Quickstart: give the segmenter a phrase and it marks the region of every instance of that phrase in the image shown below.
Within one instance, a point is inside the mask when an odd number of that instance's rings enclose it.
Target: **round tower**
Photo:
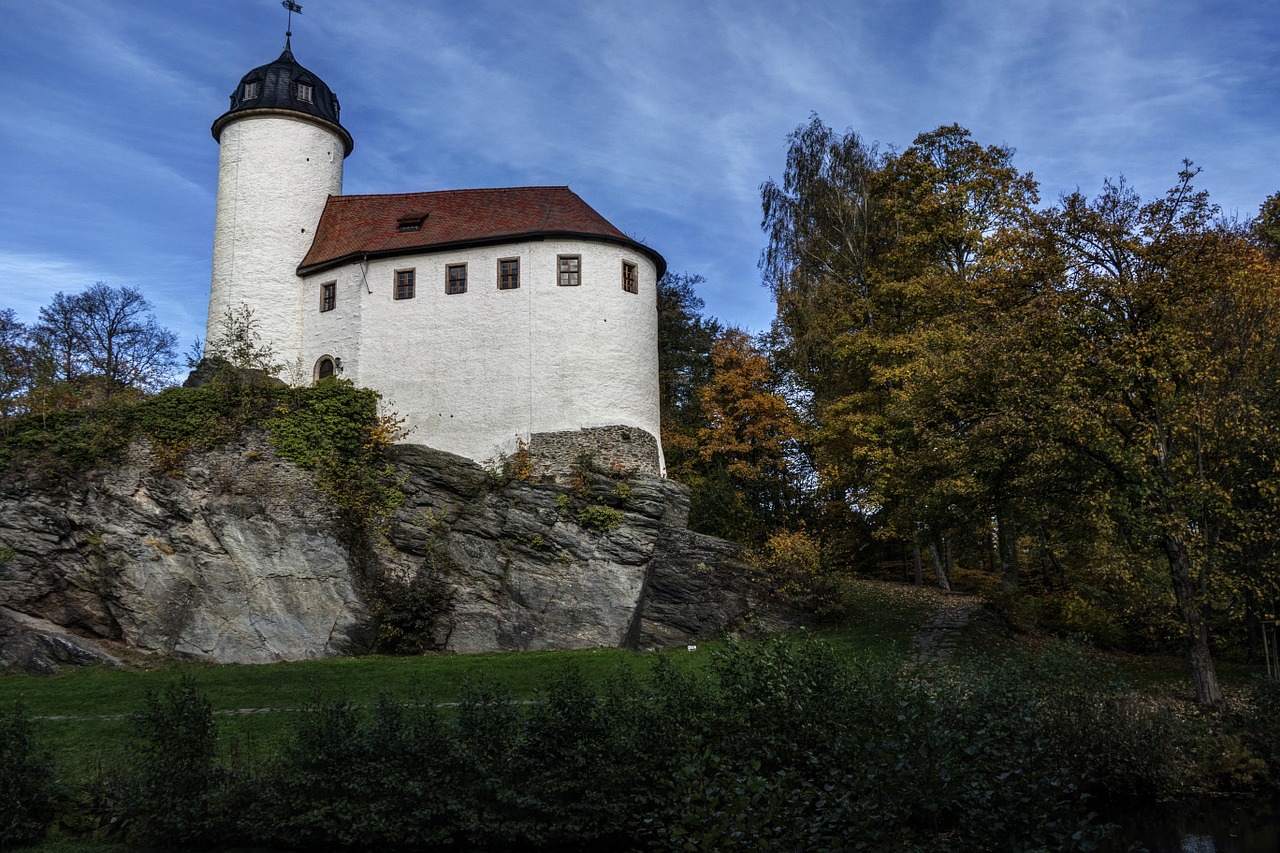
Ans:
[[[210,300],[206,342],[219,336],[226,311],[245,305],[252,310],[262,341],[270,343],[288,379],[300,358],[303,285],[295,271],[313,241],[315,229],[329,196],[342,193],[343,160],[353,149],[353,138],[339,122],[339,100],[322,80],[295,61],[288,39],[281,57],[246,74],[230,97],[230,108],[213,123],[211,130],[220,147],[219,168]]]

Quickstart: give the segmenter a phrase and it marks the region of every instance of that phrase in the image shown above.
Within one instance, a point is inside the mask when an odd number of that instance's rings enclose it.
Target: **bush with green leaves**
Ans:
[[[930,679],[905,678],[897,669],[866,665],[846,668],[823,646],[774,642],[738,648],[715,663],[711,693],[715,705],[701,722],[694,748],[672,772],[662,815],[651,824],[654,841],[671,848],[793,850],[987,850],[994,839],[1009,839],[1011,849],[1087,850],[1101,834],[1067,768],[1062,767],[1035,721],[1035,697],[995,672],[934,673]]]
[[[308,387],[281,389],[275,412],[263,421],[269,441],[279,454],[302,467],[317,470],[317,484],[338,506],[353,546],[367,546],[375,521],[393,512],[405,500],[395,470],[385,459],[382,452],[400,436],[398,417],[378,414],[378,395],[373,390],[357,388],[345,380],[327,379]]]
[[[1252,687],[1248,702],[1235,721],[1235,728],[1239,731],[1244,742],[1253,755],[1265,763],[1265,772],[1274,787],[1280,787],[1280,680],[1268,677],[1259,679]]]
[[[300,714],[292,737],[277,758],[263,769],[258,782],[260,793],[244,820],[249,835],[257,843],[274,843],[288,848],[389,850],[400,849],[449,849],[460,837],[458,782],[468,770],[461,762],[449,727],[431,703],[398,703],[384,696],[372,710],[357,708],[344,701],[317,702]]]
[[[132,739],[117,778],[116,824],[130,842],[172,848],[213,845],[236,837],[234,816],[240,810],[245,792],[238,789],[236,776],[219,760],[217,731],[210,703],[190,676],[184,676],[158,693],[149,693],[145,708],[133,718]]]
[[[701,672],[682,672],[662,657],[647,675],[625,667],[596,687],[568,668],[530,702],[518,702],[495,685],[471,685],[458,705],[440,709],[427,697],[383,698],[372,708],[319,700],[296,718],[292,735],[269,755],[260,756],[252,775],[220,758],[210,711],[188,680],[153,698],[136,721],[139,741],[122,777],[120,813],[131,841],[167,845],[232,843],[349,850],[566,850],[639,849],[856,851],[1094,850],[1107,832],[1089,805],[1111,796],[1164,794],[1176,783],[1175,734],[1159,715],[1125,704],[1125,691],[1071,646],[906,673],[894,664],[843,660],[821,643],[777,639],[761,643],[728,643]]]
[[[53,816],[56,793],[53,767],[47,751],[36,738],[32,719],[21,704],[16,704],[11,711],[0,710],[0,848],[36,842],[42,838]]]

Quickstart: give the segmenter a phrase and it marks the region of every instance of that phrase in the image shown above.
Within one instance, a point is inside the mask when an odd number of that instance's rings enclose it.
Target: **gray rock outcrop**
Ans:
[[[277,457],[260,435],[249,434],[232,446],[189,455],[178,474],[156,470],[145,443],[136,443],[120,464],[47,487],[11,472],[0,483],[0,665],[43,673],[65,662],[110,661],[128,650],[224,662],[270,662],[368,651],[389,595],[429,581],[436,590],[427,647],[461,652],[607,646],[654,647],[684,643],[761,619],[780,625],[786,617],[762,609],[735,558],[735,545],[687,531],[688,493],[680,484],[655,478],[615,481],[597,474],[581,477],[576,487],[500,481],[470,461],[420,446],[402,445],[391,450],[407,498],[371,549],[345,542],[339,516],[309,473]]]

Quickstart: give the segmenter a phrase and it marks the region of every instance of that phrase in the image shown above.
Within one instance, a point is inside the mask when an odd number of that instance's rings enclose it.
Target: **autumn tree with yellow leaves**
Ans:
[[[1165,563],[1198,701],[1209,706],[1223,703],[1210,652],[1209,627],[1215,612],[1237,612],[1245,590],[1255,598],[1274,595],[1278,564],[1271,553],[1280,541],[1280,270],[1245,228],[1223,221],[1207,194],[1193,187],[1194,171],[1188,163],[1166,196],[1146,203],[1122,181],[1109,182],[1094,200],[1074,192],[1044,214],[1039,225],[1061,254],[1062,275],[1042,290],[1040,314],[1046,320],[1007,342],[1017,352],[1052,354],[1056,367],[1051,380],[1026,389],[1030,423],[1081,467],[1094,472],[1098,488],[1086,498],[1104,508],[1135,547],[1159,555]]]
[[[1247,603],[1274,599],[1280,566],[1280,277],[1274,195],[1253,224],[1228,223],[1194,184],[1189,164],[1168,195],[1146,203],[1122,181],[1108,182],[1096,199],[1075,193],[1040,211],[1035,181],[1012,166],[1012,149],[981,145],[956,125],[923,134],[906,151],[882,154],[852,133],[835,134],[815,117],[793,134],[783,181],[762,187],[767,248],[761,264],[779,307],[772,337],[776,362],[794,388],[821,493],[838,496],[847,514],[865,518],[881,538],[931,547],[955,542],[968,563],[991,567],[1011,592],[1037,554],[1047,588],[1072,582],[1061,564],[1101,559],[1134,566],[1164,565],[1169,613],[1177,622],[1199,702],[1221,704],[1211,653],[1211,624],[1240,618]]]

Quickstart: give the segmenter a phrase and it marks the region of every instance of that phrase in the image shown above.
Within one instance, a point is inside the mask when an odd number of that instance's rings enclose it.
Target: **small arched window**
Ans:
[[[335,361],[330,357],[324,355],[317,363],[315,370],[315,376],[316,380],[320,380],[334,377],[335,373]]]

